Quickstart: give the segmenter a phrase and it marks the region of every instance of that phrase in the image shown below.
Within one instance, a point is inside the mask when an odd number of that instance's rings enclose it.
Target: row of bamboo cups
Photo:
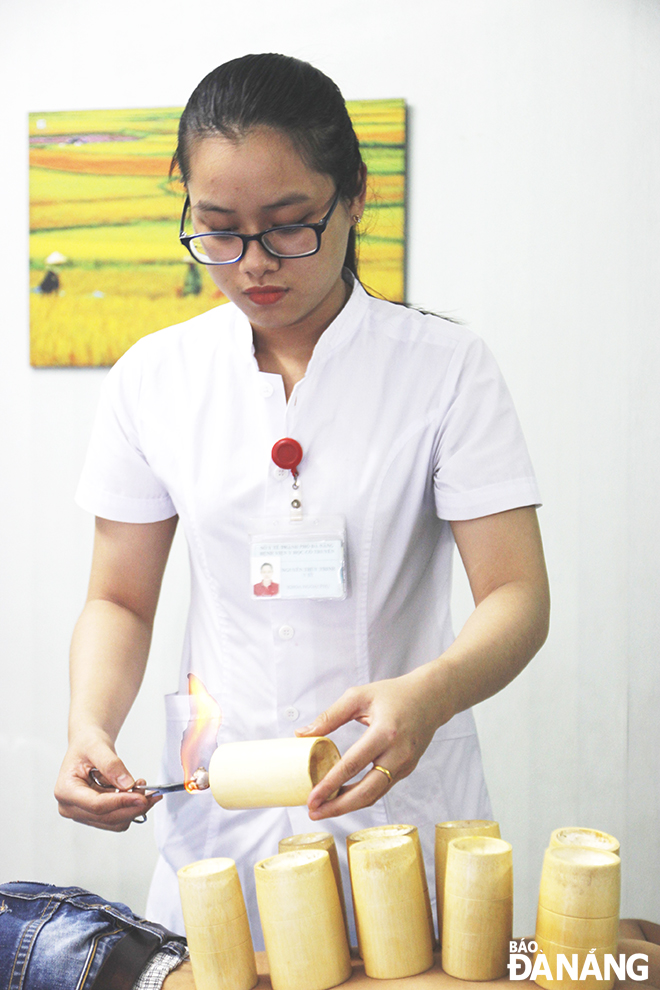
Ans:
[[[344,982],[352,974],[345,903],[335,841],[329,833],[313,832],[288,837],[280,841],[278,855],[258,862],[255,868],[257,897],[274,990],[327,990]],[[498,824],[486,821],[445,822],[436,826],[435,862],[439,930],[441,934],[443,970],[460,979],[478,981],[500,978],[506,972],[512,928],[512,847],[500,839]],[[434,928],[418,830],[413,826],[390,825],[353,832],[347,843],[359,949],[368,977],[390,979],[417,975],[433,966]],[[557,954],[578,958],[578,975],[590,950],[595,953],[602,974],[605,953],[616,953],[620,881],[619,845],[610,835],[590,829],[574,828],[553,831],[542,870],[535,941],[551,969],[553,987],[540,969],[535,982],[551,990],[606,990],[614,983],[588,975],[585,980],[557,979]],[[221,858],[197,862],[178,871],[185,924],[197,990],[251,990],[257,983],[254,951],[242,892],[234,860]]]
[[[547,963],[547,968],[538,966],[535,980],[541,987],[559,990],[612,990],[615,975],[600,979],[592,972],[579,979],[589,954],[595,956],[601,976],[605,973],[604,959],[607,954],[616,955],[618,940],[620,876],[619,842],[611,836],[597,830],[574,828],[555,830],[545,853],[541,877],[535,940],[537,944],[536,958],[542,953]],[[564,966],[559,971],[557,958],[560,954],[572,965],[572,971]]]
[[[344,895],[334,839],[329,833],[304,833],[281,840],[278,854],[255,865],[256,892],[273,990],[327,990],[346,981],[352,973]],[[394,979],[422,974],[433,965],[435,932],[418,831],[413,825],[391,825],[362,830],[349,836],[347,843],[358,944],[367,976],[379,979]],[[436,863],[443,948],[443,969],[462,979],[490,979],[503,975],[502,962],[511,934],[512,888],[511,847],[499,839],[499,827],[493,822],[443,823],[436,828]],[[252,990],[257,981],[254,953],[243,895],[234,860],[221,858],[198,861],[178,871],[186,932],[197,990]]]

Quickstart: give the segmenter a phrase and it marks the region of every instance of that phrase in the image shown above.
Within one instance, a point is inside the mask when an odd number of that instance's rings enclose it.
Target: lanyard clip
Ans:
[[[303,517],[302,510],[302,503],[299,478],[297,469],[303,457],[303,451],[299,442],[291,438],[282,438],[273,445],[271,454],[273,462],[281,469],[290,470],[294,480],[292,487],[294,495],[290,504],[290,521],[295,522],[301,521]]]
[[[292,486],[293,494],[290,504],[290,522],[299,522],[303,520],[302,498],[300,482],[297,476]]]

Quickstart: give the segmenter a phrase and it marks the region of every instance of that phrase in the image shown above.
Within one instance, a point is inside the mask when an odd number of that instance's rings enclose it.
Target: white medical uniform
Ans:
[[[139,340],[108,374],[77,498],[80,505],[101,517],[140,524],[178,515],[189,544],[192,591],[178,693],[167,697],[166,779],[181,779],[180,740],[189,718],[187,674],[194,671],[220,705],[224,717],[217,742],[289,736],[312,720],[351,686],[403,674],[437,657],[453,640],[449,609],[453,540],[449,522],[539,503],[539,494],[510,395],[485,344],[466,328],[371,297],[356,283],[348,302],[317,343],[304,378],[296,384],[287,404],[281,377],[258,370],[248,319],[232,303]],[[434,822],[491,816],[472,713],[466,710],[439,729],[415,771],[370,808],[322,823],[311,823],[305,808],[225,811],[209,795],[168,795],[156,809],[160,854],[146,915],[183,932],[175,870],[200,857],[231,856],[238,864],[257,945],[260,940],[253,875],[255,861],[275,853],[280,837],[321,828],[334,831],[341,856],[346,833],[372,825],[402,822],[419,826],[432,890]],[[252,599],[248,533],[251,518],[289,515],[292,475],[272,464],[271,447],[281,437],[293,437],[302,445],[301,488],[305,514],[340,514],[346,518],[348,594],[344,601]],[[365,730],[353,722],[332,735],[343,753]]]

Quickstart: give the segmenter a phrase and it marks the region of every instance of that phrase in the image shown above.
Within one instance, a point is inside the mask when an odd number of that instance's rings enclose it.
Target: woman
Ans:
[[[178,779],[180,735],[188,722],[187,673],[195,672],[223,709],[218,741],[332,733],[344,757],[311,794],[308,808],[226,813],[207,797],[171,796],[158,808],[159,859],[148,908],[151,917],[181,932],[175,869],[197,858],[223,854],[236,858],[254,924],[253,864],[276,851],[278,839],[321,821],[339,837],[372,824],[401,821],[418,824],[430,866],[433,822],[491,815],[470,706],[500,690],[524,667],[546,638],[548,610],[547,583],[535,513],[538,493],[510,397],[485,346],[463,327],[370,297],[357,280],[355,230],[364,209],[366,170],[340,93],[332,81],[306,63],[278,55],[251,55],[223,65],[200,82],[182,116],[175,160],[187,190],[181,237],[231,304],[139,341],[109,373],[77,500],[98,516],[89,597],[73,637],[70,742],[56,790],[62,814],[99,827],[121,831],[158,800],[127,791],[135,780],[115,752],[114,741],[141,683],[162,576],[178,518],[189,544],[193,591],[178,694],[168,698],[167,774]],[[281,567],[278,596],[255,596],[250,554],[271,560],[255,532],[269,533],[295,510],[303,519],[325,518],[331,544],[342,555],[333,586],[314,597],[314,574],[295,597],[285,597]],[[475,598],[475,610],[457,638],[452,633],[449,614],[451,557],[456,542]],[[293,473],[270,459],[274,442],[288,436],[302,445],[302,460]],[[88,785],[89,766],[96,766],[121,792],[101,795]]]

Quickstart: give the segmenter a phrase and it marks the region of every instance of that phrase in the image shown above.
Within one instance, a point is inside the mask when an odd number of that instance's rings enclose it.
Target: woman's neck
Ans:
[[[350,294],[350,286],[341,281],[342,294],[338,309],[336,303],[323,314],[315,314],[318,319],[305,321],[290,327],[276,329],[260,328],[253,325],[253,339],[255,355],[260,371],[282,375],[287,402],[296,383],[303,378],[315,347],[322,335],[344,306]]]
[[[255,355],[260,371],[282,375],[287,402],[296,383],[304,377],[315,346],[324,330],[319,330],[316,334],[310,335],[298,334],[292,337],[287,333],[282,333],[278,336],[253,332]]]

